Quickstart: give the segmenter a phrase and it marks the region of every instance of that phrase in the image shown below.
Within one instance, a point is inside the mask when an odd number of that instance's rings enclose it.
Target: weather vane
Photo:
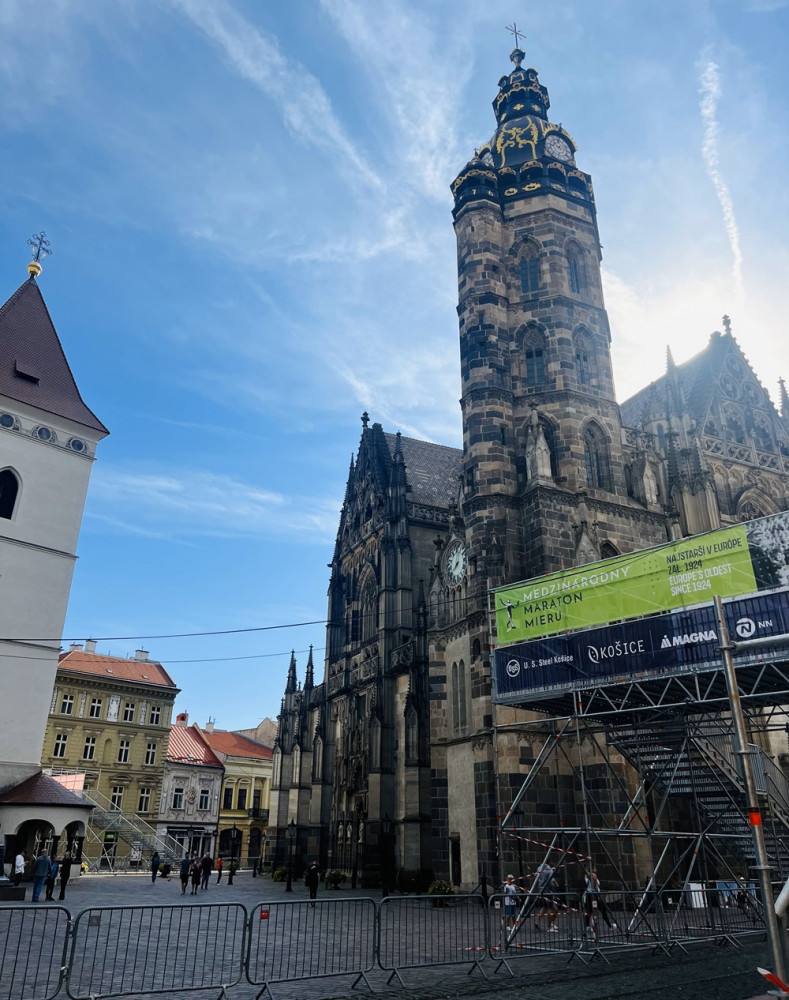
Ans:
[[[516,47],[520,47],[519,44],[519,38],[522,37],[525,39],[525,34],[517,29],[517,25],[515,21],[511,26],[507,24],[506,28],[514,37]]]

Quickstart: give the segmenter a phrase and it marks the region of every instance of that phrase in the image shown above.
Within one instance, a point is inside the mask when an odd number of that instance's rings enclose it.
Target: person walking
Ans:
[[[38,902],[42,888],[49,875],[52,862],[45,849],[40,850],[35,862],[33,870],[33,883],[32,902]]]
[[[25,871],[26,855],[24,850],[20,850],[15,857],[14,868],[14,886],[18,886],[22,880]]]
[[[221,882],[223,871],[223,862],[221,856],[218,856],[215,867],[217,872],[217,885]]]
[[[192,895],[197,894],[201,881],[202,873],[200,861],[195,857],[193,857],[190,871],[191,875]]]
[[[53,896],[59,865],[58,861],[53,857],[51,859],[50,870],[45,882],[45,899],[48,901],[53,901]]]
[[[187,886],[189,883],[191,864],[191,860],[185,855],[180,862],[179,875],[182,888],[181,890],[182,894],[185,894]]]
[[[559,913],[558,904],[555,897],[556,889],[556,882],[553,869],[545,862],[538,869],[534,885],[534,891],[539,897],[539,908],[535,916],[535,925],[539,930],[539,918],[547,915],[547,931],[557,933],[558,929],[554,925]]]
[[[309,890],[309,896],[312,901],[311,905],[314,907],[317,896],[317,892],[320,880],[320,873],[317,861],[313,860],[311,864],[306,871],[304,880],[306,886]]]
[[[70,851],[66,851],[61,859],[59,867],[60,887],[59,900],[65,900],[66,890],[71,874],[72,866],[74,862]]]
[[[514,926],[516,922],[516,898],[518,890],[514,880],[514,875],[508,874],[503,887],[505,916],[505,926],[510,927]]]
[[[151,859],[151,864],[152,882],[155,883],[159,869],[160,865],[160,856],[158,852],[159,851],[155,851]]]
[[[213,869],[213,860],[210,853],[206,852],[200,863],[201,869],[201,881],[202,889],[207,890],[208,888],[210,876]]]
[[[585,890],[583,896],[583,908],[585,916],[585,925],[589,926],[591,918],[596,915],[595,911],[599,912],[603,917],[609,929],[617,930],[617,924],[611,920],[607,905],[603,897],[598,876],[594,869],[585,876]]]

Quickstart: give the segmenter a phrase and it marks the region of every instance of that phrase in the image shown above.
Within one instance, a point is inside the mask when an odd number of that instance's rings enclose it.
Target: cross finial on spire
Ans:
[[[369,414],[365,411],[362,415],[361,419],[363,424],[363,428],[365,428],[366,430],[370,417],[369,419]]]
[[[525,39],[525,34],[517,29],[517,25],[515,21],[511,26],[507,24],[506,29],[514,36],[516,48],[519,48],[519,38],[524,37]]]
[[[28,272],[33,276],[39,276],[42,270],[41,258],[53,253],[44,231],[42,231],[38,234],[34,234],[31,238],[27,240],[27,244],[32,247],[32,255],[33,259],[28,266]]]
[[[729,315],[725,315],[722,317],[722,321],[724,328],[727,335],[731,335],[731,321]]]

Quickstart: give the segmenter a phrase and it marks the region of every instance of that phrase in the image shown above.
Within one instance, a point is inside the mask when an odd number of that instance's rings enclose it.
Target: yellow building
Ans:
[[[84,789],[95,805],[84,849],[88,859],[112,866],[122,858],[135,862],[163,846],[154,840],[174,702],[179,691],[162,664],[148,658],[148,652],[138,649],[133,660],[97,654],[91,639],[83,647],[76,645],[60,657],[42,751],[42,766],[55,774],[84,774]]]
[[[250,866],[264,857],[269,815],[273,757],[271,748],[237,733],[215,730],[210,722],[200,732],[214,753],[222,762],[225,768],[219,817],[218,853],[227,861],[232,857],[240,860],[243,866]]]

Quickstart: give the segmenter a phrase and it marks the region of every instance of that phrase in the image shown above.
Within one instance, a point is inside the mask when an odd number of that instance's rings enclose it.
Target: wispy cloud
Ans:
[[[740,237],[730,192],[720,169],[719,154],[719,127],[717,117],[717,107],[721,92],[718,65],[705,53],[700,69],[701,99],[700,108],[704,129],[702,152],[708,175],[713,185],[721,207],[726,231],[733,259],[732,274],[736,302],[741,306],[744,295],[744,288],[742,272],[742,255],[740,247]]]
[[[322,0],[322,6],[366,72],[372,88],[380,93],[379,107],[389,120],[396,134],[390,157],[390,168],[401,173],[406,185],[417,184],[421,193],[442,202],[449,201],[449,182],[471,152],[471,146],[461,148],[456,127],[464,87],[469,77],[473,50],[470,34],[464,31],[462,16],[450,18],[438,34],[430,20],[430,13],[421,4],[374,5],[356,0]]]
[[[336,530],[338,498],[318,499],[288,496],[247,483],[236,477],[190,469],[170,469],[166,472],[99,466],[91,485],[90,516],[121,532],[177,540],[201,537],[257,537],[290,536],[307,541],[330,540]]]
[[[185,13],[204,34],[221,49],[236,72],[249,81],[276,104],[287,127],[301,142],[318,147],[334,156],[340,165],[346,164],[353,168],[353,179],[379,191],[384,184],[351,140],[335,114],[328,96],[317,79],[300,63],[283,55],[276,39],[265,33],[237,12],[218,0],[173,0],[174,4]]]

